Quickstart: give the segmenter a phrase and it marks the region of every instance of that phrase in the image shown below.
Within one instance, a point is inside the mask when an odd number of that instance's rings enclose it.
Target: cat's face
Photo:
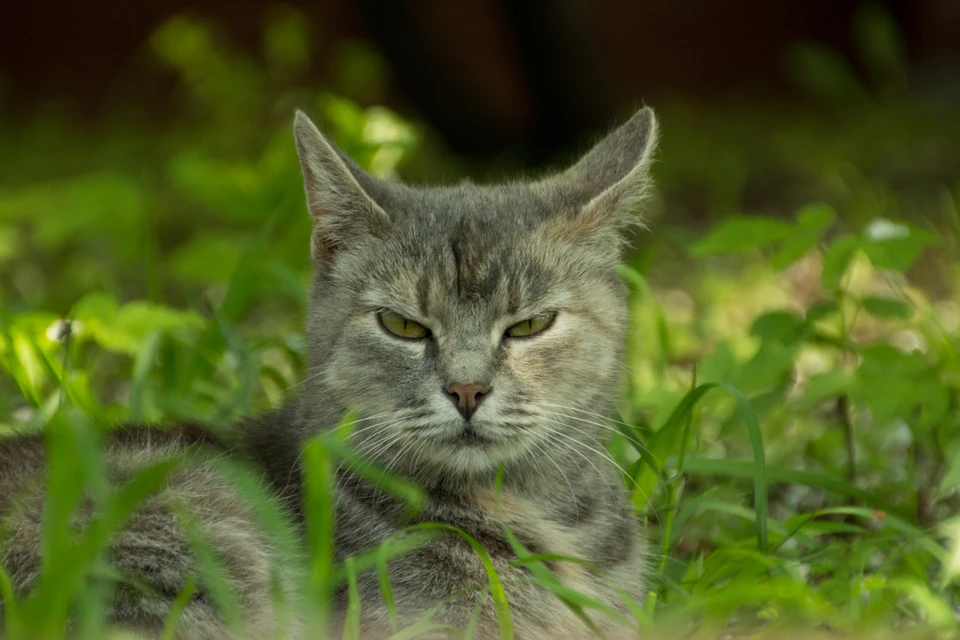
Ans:
[[[375,181],[336,153],[322,138],[303,139],[317,130],[303,122],[297,129],[312,211],[318,218],[314,238],[315,275],[308,325],[312,383],[305,392],[358,412],[361,419],[353,428],[352,441],[363,453],[391,469],[414,475],[428,469],[466,477],[489,474],[501,464],[535,464],[553,449],[591,446],[606,435],[596,414],[607,412],[617,380],[626,313],[624,288],[616,276],[619,222],[624,200],[635,197],[642,186],[654,129],[651,115],[638,129],[646,136],[631,160],[593,157],[593,178],[567,174],[536,183],[481,188],[468,183],[457,187],[419,190]],[[608,193],[620,184],[623,194]]]

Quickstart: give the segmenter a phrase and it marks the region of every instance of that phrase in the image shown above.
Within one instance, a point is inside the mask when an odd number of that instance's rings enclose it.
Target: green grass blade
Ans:
[[[754,507],[756,515],[758,546],[761,552],[766,553],[769,547],[768,542],[767,524],[769,507],[764,444],[761,430],[754,409],[746,398],[738,389],[726,384],[718,385],[734,398],[737,404],[737,410],[748,429],[750,441],[754,456],[753,474],[754,486]]]
[[[824,472],[815,472],[791,469],[775,465],[766,465],[766,477],[768,481],[780,484],[794,484],[820,488],[842,496],[854,498],[872,507],[896,515],[905,520],[910,520],[909,516],[900,509],[873,493],[855,486],[844,479]],[[686,462],[686,470],[688,474],[751,479],[754,475],[754,462],[724,459],[691,458]]]
[[[335,510],[333,488],[333,462],[322,438],[317,438],[308,443],[303,451],[304,471],[304,508],[311,559],[308,581],[308,599],[310,614],[309,627],[321,637],[325,634],[329,620],[329,608],[332,591],[332,568],[334,557],[334,518]]]
[[[178,626],[184,610],[195,591],[196,585],[196,581],[195,577],[191,577],[179,592],[173,604],[165,622],[163,631],[161,636],[162,640],[175,640]]]
[[[0,565],[0,614],[2,614],[4,622],[5,634],[7,640],[17,640],[21,637],[22,629],[19,605],[13,588],[13,584],[8,574],[2,565]]]
[[[396,606],[387,566],[389,550],[392,540],[388,540],[378,547],[376,555],[376,569],[378,582],[391,625],[391,629],[394,634],[397,630],[397,615]]]
[[[205,592],[216,606],[218,612],[228,627],[237,632],[241,631],[243,611],[226,570],[220,561],[216,551],[194,516],[190,513],[185,505],[173,504],[169,506],[177,518],[178,524],[186,537],[198,571],[198,578]]]
[[[488,553],[476,539],[461,529],[450,525],[439,523],[425,523],[411,527],[411,530],[424,529],[451,532],[457,534],[468,543],[477,555],[483,565],[488,577],[490,590],[498,623],[501,640],[512,640],[514,636],[512,617],[509,604],[503,584],[494,565]]]
[[[360,636],[361,605],[359,592],[357,585],[357,573],[353,558],[347,557],[344,562],[347,577],[348,593],[348,600],[343,633],[344,640],[358,640]]]

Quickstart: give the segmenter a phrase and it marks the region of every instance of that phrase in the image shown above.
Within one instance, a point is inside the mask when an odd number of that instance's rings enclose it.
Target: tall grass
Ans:
[[[628,602],[629,617],[650,636],[773,633],[797,627],[858,634],[889,630],[946,638],[960,633],[960,320],[957,239],[960,234],[960,177],[903,165],[923,144],[956,148],[956,115],[901,94],[899,99],[846,105],[827,118],[721,106],[706,114],[681,104],[663,105],[664,142],[656,177],[661,191],[651,210],[667,210],[619,271],[631,289],[629,337],[617,416],[581,415],[614,429],[607,444],[650,540],[650,590],[643,602]],[[195,419],[219,425],[282,402],[306,374],[299,330],[306,299],[308,221],[286,116],[295,105],[314,109],[344,149],[377,174],[434,176],[457,164],[436,150],[429,133],[382,108],[362,109],[348,99],[304,90],[297,85],[304,59],[274,56],[273,91],[249,79],[254,63],[219,42],[207,24],[179,18],[164,26],[150,44],[155,57],[181,75],[187,116],[165,138],[107,128],[87,141],[81,131],[62,137],[88,150],[81,162],[47,167],[62,154],[27,134],[0,130],[5,163],[0,204],[0,436],[42,431],[48,452],[41,575],[32,591],[15,595],[10,576],[0,568],[5,638],[61,638],[71,617],[80,637],[105,637],[101,612],[111,584],[127,581],[103,562],[112,535],[182,466],[201,460],[173,459],[147,466],[119,485],[107,481],[102,442],[119,423]],[[389,560],[440,534],[440,525],[423,525],[339,566],[333,557],[331,483],[341,463],[388,487],[415,512],[424,498],[417,488],[358,459],[345,444],[353,416],[333,436],[313,440],[304,448],[306,525],[298,531],[251,472],[222,458],[205,460],[244,498],[287,564],[298,568],[294,602],[278,583],[276,600],[318,631],[331,623],[330,594],[347,585],[346,636],[356,635],[359,611],[357,575],[374,571],[398,639],[442,626],[428,616],[401,629],[390,582]],[[197,588],[207,589],[227,620],[242,630],[245,614],[201,528],[181,513],[200,568],[170,611],[163,636],[176,637],[181,614]],[[588,624],[617,612],[559,582],[546,563],[583,561],[533,555],[505,528],[519,565]],[[465,538],[485,564],[488,580],[474,588],[494,607],[503,638],[514,629],[504,581],[468,531],[444,531]],[[757,192],[783,194],[758,206],[776,216],[741,215]],[[297,34],[295,13],[277,13],[271,33]],[[809,50],[798,58],[804,74],[830,57]],[[696,227],[670,224],[684,210],[704,213]],[[70,523],[84,508],[91,525],[79,531]],[[145,158],[143,168],[130,169],[133,156]]]

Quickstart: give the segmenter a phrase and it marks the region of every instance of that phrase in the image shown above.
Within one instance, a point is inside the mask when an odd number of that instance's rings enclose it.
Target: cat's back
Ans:
[[[101,470],[113,490],[153,463],[170,460],[174,463],[158,490],[140,503],[125,525],[111,536],[107,557],[121,580],[114,585],[118,592],[105,613],[113,625],[152,635],[162,631],[166,614],[189,581],[202,572],[193,553],[195,542],[183,527],[187,521],[216,552],[246,617],[245,623],[256,635],[272,633],[277,623],[276,608],[263,594],[270,593],[271,576],[278,570],[283,576],[291,567],[289,553],[267,536],[250,500],[225,470],[224,463],[251,475],[259,486],[264,473],[244,458],[242,448],[197,424],[183,424],[168,429],[129,425],[103,435]],[[0,561],[12,579],[14,590],[23,596],[37,582],[43,570],[42,551],[48,457],[42,436],[34,435],[0,438],[0,516],[3,532]],[[232,637],[212,599],[201,591],[188,605],[183,618],[192,620],[193,636],[203,638]],[[95,517],[89,502],[82,501],[74,522],[82,531]],[[127,582],[148,587],[135,597],[119,596],[130,589]]]

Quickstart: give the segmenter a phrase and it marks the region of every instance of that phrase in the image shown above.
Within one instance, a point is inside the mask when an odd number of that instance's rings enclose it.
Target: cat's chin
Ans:
[[[500,465],[511,462],[523,455],[522,446],[517,442],[490,439],[473,433],[465,433],[455,438],[452,438],[441,443],[433,443],[427,455],[435,465],[444,469],[447,474],[456,477],[470,478],[495,473]]]

